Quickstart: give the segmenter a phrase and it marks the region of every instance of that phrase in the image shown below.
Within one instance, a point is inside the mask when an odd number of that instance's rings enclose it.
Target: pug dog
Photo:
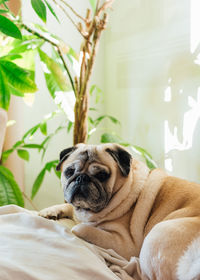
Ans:
[[[68,217],[76,219],[72,230],[77,236],[89,242],[106,249],[112,249],[128,260],[133,256],[139,257],[141,279],[175,280],[175,279],[186,280],[200,279],[200,185],[167,175],[163,170],[159,169],[150,170],[144,163],[134,159],[128,151],[119,145],[115,144],[91,145],[79,144],[73,147],[66,149],[60,153],[60,162],[56,168],[62,172],[61,179],[66,204],[54,206],[41,211],[40,215],[47,218],[58,219]]]

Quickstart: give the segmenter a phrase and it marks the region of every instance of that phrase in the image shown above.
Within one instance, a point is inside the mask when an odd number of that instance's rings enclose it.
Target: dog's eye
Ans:
[[[110,176],[110,174],[108,174],[108,173],[104,171],[102,171],[98,172],[95,176],[100,182],[103,182],[107,180]]]
[[[70,177],[74,174],[75,170],[75,169],[70,167],[68,168],[67,168],[65,172],[65,176],[69,178]]]

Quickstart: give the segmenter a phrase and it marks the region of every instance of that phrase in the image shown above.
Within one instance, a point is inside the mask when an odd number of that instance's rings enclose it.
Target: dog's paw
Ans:
[[[66,204],[62,204],[60,205],[56,205],[43,209],[40,211],[39,211],[38,215],[47,219],[58,220],[64,218],[71,218],[71,214],[70,211],[66,211]]]

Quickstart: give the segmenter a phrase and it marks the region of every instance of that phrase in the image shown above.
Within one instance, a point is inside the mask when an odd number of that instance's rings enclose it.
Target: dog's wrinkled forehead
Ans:
[[[80,159],[81,161],[85,161],[85,162],[89,160],[90,160],[90,161],[95,159],[96,158],[96,154],[92,151],[87,149],[88,150],[83,151],[79,151],[79,153],[77,150],[76,158]]]
[[[60,153],[60,161],[57,167],[57,170],[60,170],[63,162],[65,162],[65,161],[69,163],[75,161],[75,160],[79,160],[83,163],[85,163],[88,161],[92,162],[98,159],[98,156],[95,150],[95,147],[94,147],[87,145],[80,144],[73,147],[68,148],[64,150]]]
[[[99,145],[93,145],[79,144],[75,146],[64,150],[60,153],[60,161],[56,169],[60,171],[62,163],[65,161],[68,163],[78,160],[80,160],[83,164],[87,162],[93,162],[95,161],[107,164],[112,164],[113,159],[117,164],[123,176],[128,176],[130,169],[131,162],[132,158],[130,154],[122,147],[118,145],[107,144]]]
[[[75,145],[75,150],[69,155],[68,160],[69,161],[79,160],[83,162],[91,162],[99,159],[98,154],[94,146],[84,145],[85,146],[80,145],[82,146],[77,145],[76,147]]]

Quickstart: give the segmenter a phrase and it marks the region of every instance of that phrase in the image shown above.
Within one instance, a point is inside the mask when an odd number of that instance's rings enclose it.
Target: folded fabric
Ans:
[[[107,266],[103,257],[98,253],[96,247],[87,243],[73,235],[70,230],[54,222],[35,215],[31,215],[31,211],[12,205],[0,207],[0,279],[3,280],[60,280],[82,280],[86,279],[97,280],[114,280],[119,279]]]

